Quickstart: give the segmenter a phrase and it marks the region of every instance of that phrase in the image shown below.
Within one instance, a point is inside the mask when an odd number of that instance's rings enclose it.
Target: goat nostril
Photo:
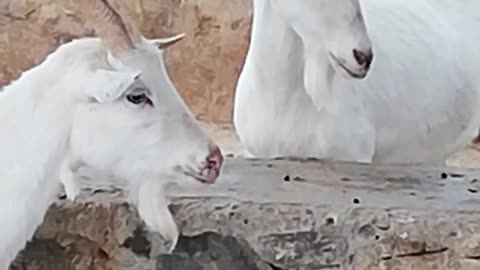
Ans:
[[[213,169],[213,168],[218,169],[222,166],[223,160],[223,156],[221,151],[219,147],[215,146],[216,147],[213,147],[211,151],[207,157],[207,164],[208,168]]]
[[[355,49],[353,49],[353,54],[355,59],[359,65],[364,66],[368,68],[370,65],[373,59],[373,53],[371,49],[366,51],[362,51]]]

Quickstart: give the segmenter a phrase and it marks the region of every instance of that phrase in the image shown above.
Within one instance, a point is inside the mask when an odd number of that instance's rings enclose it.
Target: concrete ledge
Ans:
[[[19,256],[10,269],[139,269],[186,270],[226,269],[230,270],[259,269],[342,269],[363,270],[398,269],[407,270],[480,269],[480,171],[448,168],[416,166],[376,166],[347,163],[333,163],[310,160],[265,160],[227,159],[223,176],[215,186],[204,186],[193,183],[188,188],[171,185],[168,189],[173,198],[171,208],[183,235],[173,255],[165,255],[166,247],[160,235],[146,231],[134,208],[126,203],[120,188],[89,185],[84,191],[79,201],[75,203],[60,200],[50,208],[44,223],[38,230],[35,238]]]

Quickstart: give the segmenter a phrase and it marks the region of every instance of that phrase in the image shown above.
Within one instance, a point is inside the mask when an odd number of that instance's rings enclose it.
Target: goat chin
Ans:
[[[170,242],[170,247],[167,251],[171,253],[175,248],[177,244],[179,236],[178,228],[168,207],[169,202],[164,191],[164,187],[157,181],[146,181],[137,190],[138,197],[136,200],[137,204],[137,208],[140,216],[147,226],[152,230],[160,233],[166,240]]]
[[[124,187],[128,200],[137,207],[138,213],[140,217],[144,222],[148,229],[159,233],[170,245],[168,252],[172,252],[176,246],[179,236],[178,228],[168,207],[170,202],[165,191],[165,186],[169,183],[175,182],[176,179],[170,176],[162,177],[162,181],[154,180],[147,180],[147,176],[138,177],[143,179],[136,184],[123,183],[119,185]],[[75,201],[80,193],[82,182],[92,187],[106,185],[115,181],[113,176],[107,172],[89,167],[84,163],[73,172],[68,169],[61,180],[64,186],[64,190],[68,200]]]

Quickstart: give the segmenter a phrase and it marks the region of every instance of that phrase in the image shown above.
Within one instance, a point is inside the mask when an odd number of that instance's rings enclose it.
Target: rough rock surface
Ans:
[[[224,1],[220,0],[138,0],[136,1],[126,1],[143,34],[150,38],[185,32],[188,36],[181,42],[167,50],[167,67],[175,84],[189,106],[199,118],[217,122],[231,122],[231,107],[235,83],[242,64],[248,43],[251,18],[251,0]],[[77,16],[72,3],[77,0],[0,0],[0,85],[5,84],[19,76],[21,72],[40,62],[60,44],[77,37],[93,35],[93,30],[85,27],[82,19]]]
[[[174,200],[170,206],[183,236],[172,255],[165,254],[168,246],[159,235],[146,231],[134,208],[125,202],[121,189],[92,182],[87,183],[79,200],[74,203],[61,199],[51,207],[42,226],[38,229],[35,238],[19,256],[11,269],[37,270],[58,269],[84,269],[239,270],[313,269],[370,270],[400,269],[405,270],[479,270],[480,264],[480,172],[450,168],[430,168],[419,166],[382,166],[321,162],[313,160],[267,160],[227,159],[223,175],[217,184],[209,186],[193,183],[188,187],[180,187],[172,183],[167,190]]]

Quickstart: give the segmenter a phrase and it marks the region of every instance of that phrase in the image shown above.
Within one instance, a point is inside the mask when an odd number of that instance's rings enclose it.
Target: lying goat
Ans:
[[[250,47],[237,84],[234,105],[234,124],[241,143],[251,155],[259,157],[288,156],[308,156],[320,158],[362,162],[393,163],[442,163],[452,154],[470,142],[480,125],[480,83],[480,52],[477,45],[480,40],[480,16],[476,15],[480,6],[480,0],[419,0],[406,2],[402,0],[338,0],[329,2],[314,0],[291,1],[283,0],[254,0],[253,22]]]
[[[174,248],[178,235],[177,228],[169,211],[161,188],[164,181],[174,179],[181,181],[193,179],[206,183],[214,183],[222,166],[223,157],[218,147],[201,129],[177,92],[166,71],[161,49],[176,42],[181,36],[165,39],[148,40],[141,35],[130,22],[118,3],[111,0],[90,0],[81,2],[89,13],[97,33],[101,38],[81,38],[61,46],[40,64],[23,73],[20,78],[4,88],[0,95],[0,121],[2,128],[0,135],[0,180],[4,184],[0,189],[0,203],[2,210],[0,221],[0,269],[5,270],[34,233],[51,203],[55,200],[62,178],[71,199],[78,192],[72,172],[77,164],[86,164],[90,167],[108,172],[136,193],[138,211],[149,226],[173,241]]]

